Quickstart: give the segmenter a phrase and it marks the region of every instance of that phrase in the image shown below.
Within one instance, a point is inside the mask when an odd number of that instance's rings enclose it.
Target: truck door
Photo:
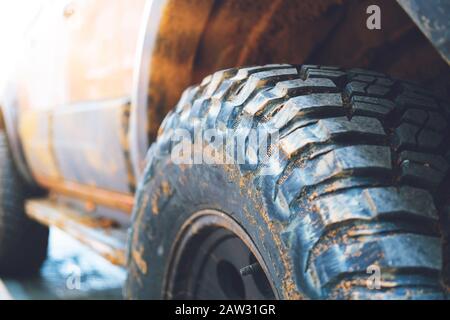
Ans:
[[[129,161],[127,139],[132,77],[138,36],[145,0],[74,0],[70,1],[46,0],[40,14],[27,37],[25,54],[20,65],[18,93],[19,132],[27,162],[35,179],[41,184],[50,188],[83,190],[87,186],[86,193],[96,189],[126,194],[133,192],[134,180]]]

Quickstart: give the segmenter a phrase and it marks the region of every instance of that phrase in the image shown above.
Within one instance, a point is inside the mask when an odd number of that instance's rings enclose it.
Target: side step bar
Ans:
[[[48,199],[34,199],[26,201],[25,208],[27,215],[45,225],[57,227],[92,249],[115,265],[125,266],[125,253],[127,234],[127,230],[115,227],[111,220],[101,217],[96,217],[92,215]]]

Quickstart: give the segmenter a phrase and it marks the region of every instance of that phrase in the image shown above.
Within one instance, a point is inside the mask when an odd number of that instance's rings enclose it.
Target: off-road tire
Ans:
[[[450,115],[448,104],[413,83],[393,79],[380,73],[357,69],[345,70],[335,67],[276,65],[225,70],[206,78],[200,85],[187,89],[176,107],[163,122],[157,140],[149,150],[147,167],[138,188],[129,248],[129,271],[125,294],[131,298],[164,298],[164,285],[171,248],[181,225],[194,212],[208,208],[225,212],[244,228],[262,255],[279,298],[386,299],[446,299],[443,273],[449,270],[447,252],[443,254],[443,238],[448,230],[446,212],[449,203]],[[261,160],[260,165],[175,165],[171,159],[171,152],[178,143],[173,139],[177,129],[186,129],[191,133],[200,128],[204,130],[214,128],[226,135],[246,137],[250,129],[279,130],[281,139],[277,145],[279,156]],[[273,174],[260,175],[263,168],[273,168]],[[245,154],[250,156],[252,145],[245,143]],[[376,282],[378,271],[381,278]]]
[[[35,274],[39,269],[45,259],[47,254],[48,234],[49,232],[47,227],[41,225],[27,217],[24,210],[24,202],[32,193],[30,189],[19,175],[13,161],[7,140],[6,133],[0,128],[0,275],[17,276],[29,276]]]

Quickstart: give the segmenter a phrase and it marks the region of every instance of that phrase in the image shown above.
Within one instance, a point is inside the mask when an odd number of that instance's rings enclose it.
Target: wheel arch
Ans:
[[[438,86],[450,82],[450,76],[446,73],[447,64],[403,9],[396,1],[343,0],[307,0],[298,2],[277,0],[261,0],[256,3],[250,0],[207,1],[203,0],[155,0],[147,2],[143,18],[136,59],[133,90],[130,132],[130,152],[135,175],[138,179],[143,172],[147,150],[158,134],[159,126],[167,113],[174,107],[184,89],[189,86],[201,82],[203,77],[225,68],[276,63],[338,65],[346,68],[353,67],[368,68],[400,78],[406,78],[433,86],[437,84],[439,92],[447,95],[446,88]],[[383,29],[375,31],[366,30],[366,7],[371,4],[378,4],[382,7]],[[389,59],[382,57],[389,54]]]

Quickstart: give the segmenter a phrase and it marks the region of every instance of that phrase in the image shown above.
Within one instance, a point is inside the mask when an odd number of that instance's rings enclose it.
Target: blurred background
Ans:
[[[49,258],[45,263],[39,276],[31,279],[22,279],[0,278],[0,300],[11,299],[121,299],[121,289],[125,276],[124,270],[114,266],[62,232],[52,228],[50,233]],[[3,88],[10,73],[14,71],[14,62],[21,50],[23,38],[38,14],[42,4],[49,0],[0,0],[0,93]]]
[[[22,279],[0,278],[0,300],[13,300],[70,299],[122,299],[121,289],[126,275],[124,269],[116,267],[69,236],[55,228],[51,228],[49,242],[48,258],[44,264],[39,275],[35,277]]]
[[[0,37],[1,41],[0,48],[0,88],[2,88],[7,78],[7,76],[12,70],[14,64],[10,62],[16,57],[22,43],[23,36],[33,19],[38,13],[43,1],[41,0],[13,0],[0,0]]]

